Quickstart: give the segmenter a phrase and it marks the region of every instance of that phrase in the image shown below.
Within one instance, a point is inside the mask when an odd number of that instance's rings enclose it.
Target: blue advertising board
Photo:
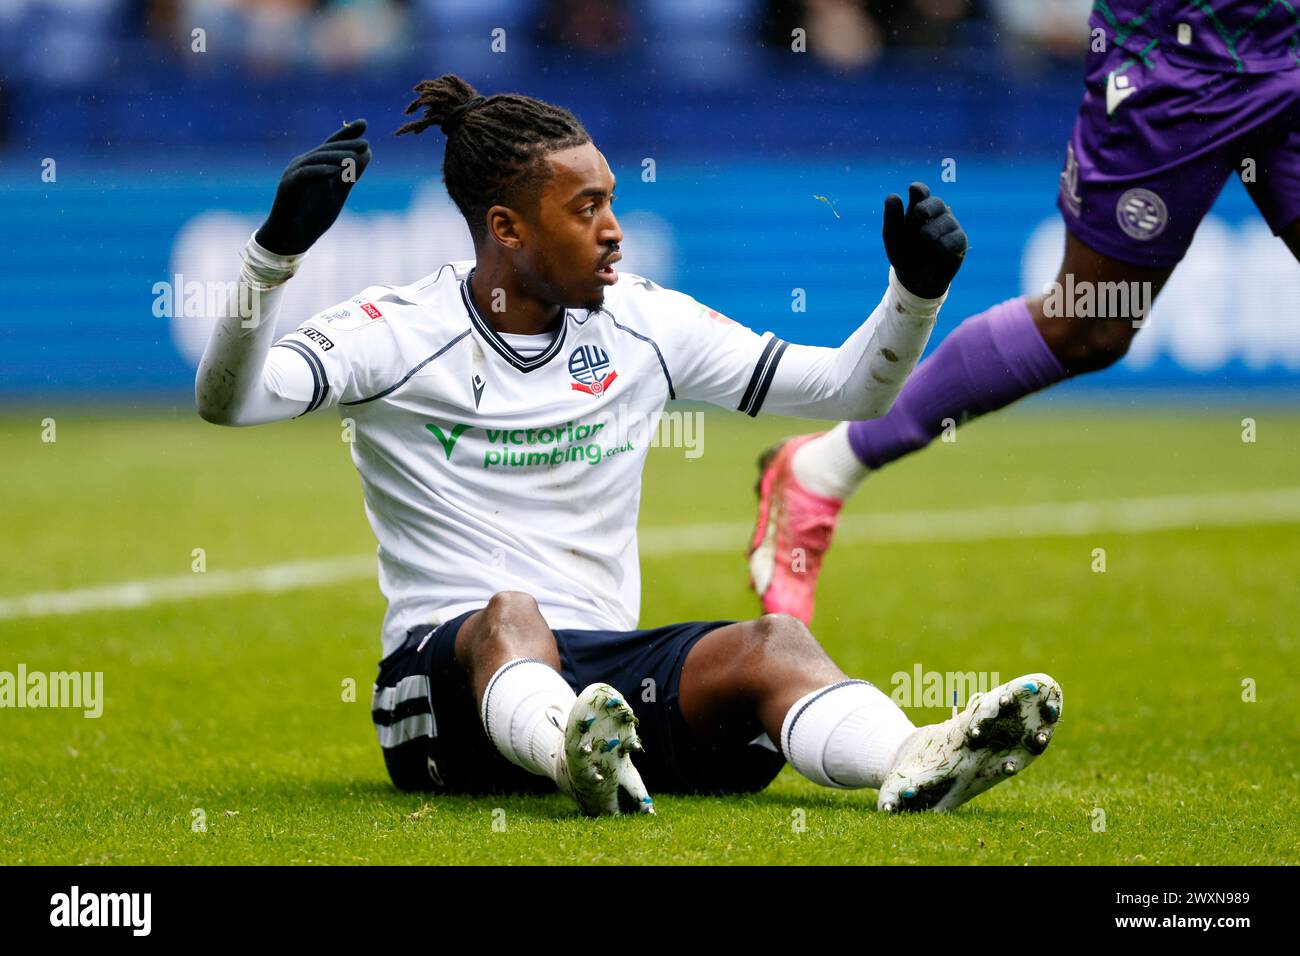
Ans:
[[[808,344],[837,345],[869,314],[883,292],[888,268],[879,237],[882,197],[918,178],[927,182],[952,205],[971,238],[971,251],[940,319],[934,342],[963,318],[1011,296],[1040,288],[1056,274],[1064,233],[1054,204],[1060,165],[1044,159],[1022,162],[976,160],[948,163],[939,155],[902,162],[773,163],[612,157],[625,240],[624,268],[683,291],[746,325]],[[117,166],[73,158],[60,161],[54,182],[43,182],[38,168],[0,172],[0,190],[11,231],[0,273],[9,302],[0,317],[0,401],[111,396],[178,400],[190,387],[215,306],[212,293],[237,275],[239,249],[268,209],[280,163],[233,165],[214,158],[161,173],[143,164]],[[1300,387],[1300,267],[1264,224],[1235,180],[1225,190],[1123,364],[1079,387]],[[283,329],[373,284],[404,284],[432,272],[445,260],[472,257],[467,233],[433,168],[386,167],[380,152],[336,227],[313,251],[286,296]]]

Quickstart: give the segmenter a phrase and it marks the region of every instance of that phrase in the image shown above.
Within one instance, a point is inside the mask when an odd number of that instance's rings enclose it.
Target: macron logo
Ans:
[[[1128,76],[1112,71],[1108,76],[1106,94],[1107,112],[1108,116],[1112,115],[1121,103],[1132,95],[1137,92],[1137,87],[1133,86]]]
[[[135,936],[148,936],[151,930],[151,893],[93,893],[81,894],[78,886],[73,885],[69,893],[58,893],[51,897],[50,925],[56,927],[131,927]]]

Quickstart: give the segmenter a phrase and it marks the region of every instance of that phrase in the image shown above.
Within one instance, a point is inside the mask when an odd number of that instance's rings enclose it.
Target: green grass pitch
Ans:
[[[0,863],[926,863],[1262,864],[1300,862],[1300,522],[1245,520],[1213,527],[934,538],[881,543],[859,534],[831,551],[813,630],[844,669],[888,689],[895,671],[1049,671],[1065,688],[1065,717],[1051,749],[1026,773],[947,816],[885,817],[874,812],[874,793],[821,790],[786,768],[767,792],[744,798],[657,797],[657,818],[582,819],[564,797],[429,798],[395,792],[388,783],[367,711],[383,603],[372,577],[276,594],[245,593],[67,615],[0,618],[0,669],[103,671],[106,705],[99,720],[64,710],[0,710]],[[136,416],[56,414],[57,442],[41,442],[41,413],[0,421],[6,468],[0,598],[192,573],[193,549],[204,548],[208,572],[374,552],[356,477],[332,416],[249,430],[221,430],[180,411]],[[851,516],[1155,496],[1211,496],[1300,487],[1300,418],[1274,407],[1139,413],[1118,404],[1099,410],[1034,406],[985,421],[872,479],[848,509]],[[708,411],[703,457],[657,448],[647,468],[641,527],[664,543],[682,524],[751,522],[755,457],[768,442],[800,425]],[[659,552],[643,559],[643,627],[685,619],[753,616],[739,534],[720,551]],[[1242,442],[1241,418],[1257,418],[1257,442]],[[919,723],[947,716],[937,708],[908,712]],[[1106,572],[1093,571],[1095,548],[1105,548]],[[342,700],[345,679],[356,681],[356,702]],[[1243,701],[1244,679],[1254,680],[1256,701]]]

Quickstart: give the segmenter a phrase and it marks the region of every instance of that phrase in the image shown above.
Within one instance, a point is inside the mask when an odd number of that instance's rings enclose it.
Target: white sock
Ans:
[[[481,706],[481,718],[489,737],[507,759],[533,773],[554,779],[556,762],[564,741],[564,728],[577,696],[558,672],[542,661],[521,658],[510,661],[497,670],[487,684]]]
[[[782,730],[782,751],[797,771],[814,782],[824,786],[842,788],[880,787],[902,743],[916,728],[888,696],[866,681],[848,680],[811,692],[795,703],[784,718]]]
[[[853,451],[848,438],[849,422],[842,422],[824,435],[806,442],[795,451],[791,464],[796,479],[806,488],[813,493],[843,501],[850,497],[869,471]]]

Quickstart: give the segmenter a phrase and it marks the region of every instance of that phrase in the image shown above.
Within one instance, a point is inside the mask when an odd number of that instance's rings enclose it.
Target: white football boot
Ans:
[[[579,694],[568,718],[563,749],[557,756],[556,782],[561,791],[572,797],[585,815],[592,816],[642,813],[655,814],[654,806],[630,757],[643,749],[635,730],[639,722],[621,694],[608,684],[597,683],[589,686]]]
[[[1060,686],[1046,674],[1029,674],[1006,683],[983,694],[974,694],[961,714],[940,723],[920,727],[904,741],[878,793],[879,811],[950,810],[1023,770],[1048,747],[1062,712],[1062,692]]]

